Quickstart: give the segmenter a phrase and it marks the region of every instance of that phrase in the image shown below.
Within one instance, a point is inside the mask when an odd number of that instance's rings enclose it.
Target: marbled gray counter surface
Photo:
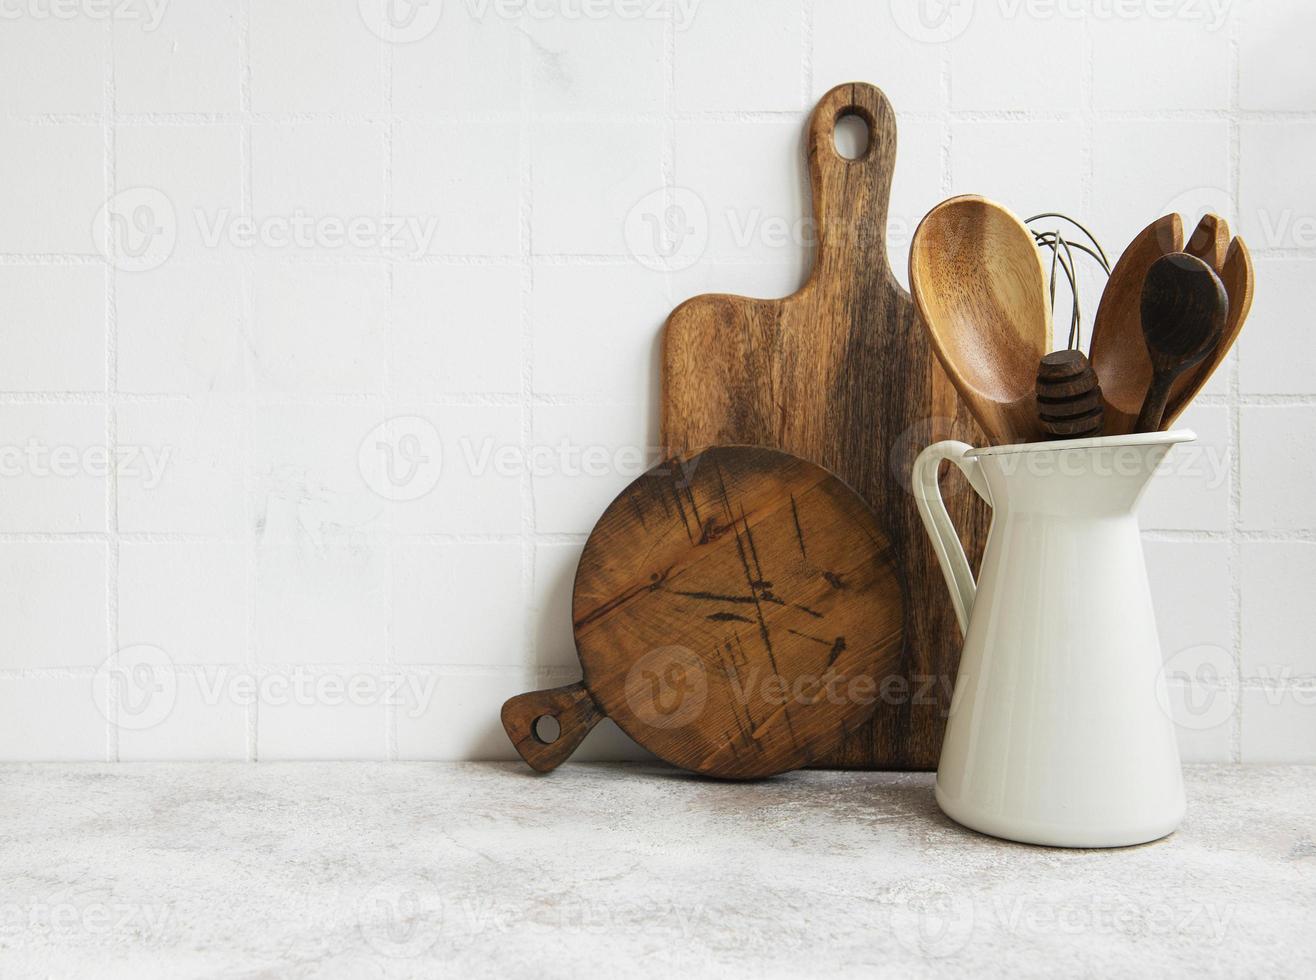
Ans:
[[[752,784],[717,783],[655,766],[569,764],[546,778],[513,764],[292,763],[284,764],[9,765],[0,768],[0,976],[246,977],[1013,976],[1316,976],[1316,768],[1189,768],[1189,815],[1180,832],[1152,845],[1109,851],[1060,850],[1009,844],[959,828],[937,811],[930,774],[804,772]]]

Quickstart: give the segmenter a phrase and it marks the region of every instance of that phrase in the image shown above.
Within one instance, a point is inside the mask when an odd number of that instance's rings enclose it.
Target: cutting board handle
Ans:
[[[886,250],[886,229],[897,142],[895,113],[883,92],[871,84],[855,82],[836,86],[822,97],[811,115],[808,128],[808,159],[819,250],[824,259],[838,259],[871,267],[875,262],[889,271]],[[843,116],[858,116],[868,127],[868,144],[862,155],[852,160],[841,156],[835,145],[835,126]]]
[[[501,718],[504,728],[519,754],[531,767],[540,772],[548,772],[556,768],[571,755],[603,715],[582,681],[567,686],[522,694],[509,699],[502,707]],[[557,720],[560,733],[551,741],[546,741],[537,730],[538,723],[545,717]]]

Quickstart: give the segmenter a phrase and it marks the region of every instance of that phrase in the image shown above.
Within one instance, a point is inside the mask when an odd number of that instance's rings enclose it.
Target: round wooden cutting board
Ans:
[[[502,722],[518,751],[536,770],[549,771],[567,758],[597,721],[606,714],[643,747],[672,764],[700,773],[731,778],[760,777],[799,768],[832,749],[873,714],[883,678],[895,673],[902,645],[903,599],[891,547],[866,502],[839,478],[814,464],[780,451],[750,447],[718,447],[663,463],[631,483],[608,507],[589,537],[578,567],[573,596],[574,635],[585,678],[579,684],[512,697],[503,707]]]

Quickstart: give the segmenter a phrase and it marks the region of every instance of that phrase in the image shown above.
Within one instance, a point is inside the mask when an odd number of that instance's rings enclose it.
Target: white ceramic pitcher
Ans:
[[[936,779],[936,798],[943,811],[957,822],[987,834],[1030,843],[1076,847],[1122,846],[1150,841],[1174,831],[1186,807],[1174,727],[1165,710],[1161,655],[1134,506],[1172,445],[1196,439],[1191,431],[1182,430],[974,449],[963,442],[939,442],[923,451],[914,464],[912,485],[923,520],[942,567],[965,640]],[[941,496],[937,470],[942,459],[955,463],[994,511],[981,572],[976,584]]]

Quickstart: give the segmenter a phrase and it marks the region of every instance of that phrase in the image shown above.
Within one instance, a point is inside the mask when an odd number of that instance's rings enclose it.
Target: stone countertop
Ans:
[[[1316,768],[1189,767],[1189,814],[1181,831],[1159,843],[1106,852],[1051,849],[1002,842],[962,829],[939,813],[928,774],[802,772],[748,785],[714,782],[657,766],[568,764],[549,777],[535,776],[520,764],[8,764],[0,773],[0,975],[161,977],[658,976],[1080,976],[1316,976]]]

